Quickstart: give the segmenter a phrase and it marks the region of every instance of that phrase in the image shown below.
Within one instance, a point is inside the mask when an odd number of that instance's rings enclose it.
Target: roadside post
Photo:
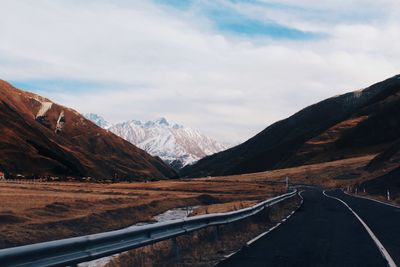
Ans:
[[[287,193],[289,190],[289,178],[290,177],[286,176],[286,185]]]
[[[180,254],[180,250],[178,242],[176,237],[173,237],[172,240],[172,252],[175,258],[175,262],[178,263],[179,263],[181,259]]]

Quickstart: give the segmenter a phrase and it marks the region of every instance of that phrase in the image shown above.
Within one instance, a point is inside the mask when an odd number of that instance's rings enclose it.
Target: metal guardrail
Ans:
[[[44,184],[46,180],[42,179],[0,179],[0,183],[11,184]]]
[[[8,266],[28,266],[32,267],[37,266],[60,266],[71,265],[100,258],[147,245],[188,233],[207,227],[226,224],[247,218],[258,213],[267,207],[271,206],[295,195],[297,190],[293,191],[259,203],[251,207],[235,211],[224,213],[218,213],[196,216],[178,220],[157,223],[90,235],[59,240],[4,249],[0,250],[0,265],[5,267]]]

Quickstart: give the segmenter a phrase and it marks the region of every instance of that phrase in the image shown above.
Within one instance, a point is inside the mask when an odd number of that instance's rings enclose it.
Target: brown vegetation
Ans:
[[[388,169],[371,172],[365,171],[365,167],[373,156],[366,156],[357,158],[271,171],[251,174],[193,179],[161,181],[142,183],[119,183],[111,184],[89,183],[53,183],[19,184],[0,182],[0,243],[0,247],[7,247],[88,234],[123,228],[142,221],[151,221],[154,216],[172,208],[188,206],[201,205],[196,214],[217,212],[237,209],[248,206],[265,199],[282,193],[286,190],[284,182],[286,175],[291,183],[302,184],[309,184],[326,187],[355,186],[391,170]]]
[[[178,207],[213,204],[246,200],[259,201],[283,192],[285,188],[283,184],[271,186],[267,186],[257,183],[245,181],[242,183],[230,182],[221,187],[220,183],[214,183],[207,181],[164,181],[145,183],[125,183],[107,184],[85,183],[53,183],[19,184],[0,182],[0,203],[2,203],[0,210],[0,248],[8,247],[100,232],[118,229],[143,221],[151,221],[154,216],[172,208]]]
[[[159,179],[177,176],[176,172],[160,159],[152,156],[128,142],[108,131],[99,127],[74,110],[64,106],[54,103],[49,100],[38,95],[17,89],[4,81],[0,80],[0,171],[4,171],[7,176],[19,174],[32,177],[55,176],[64,179],[71,177],[78,179],[85,177],[92,177],[92,179],[136,180]],[[59,121],[62,117],[63,122],[61,127]]]
[[[265,210],[258,214],[247,219],[227,225],[210,227],[191,233],[184,235],[172,240],[163,241],[152,245],[119,254],[111,258],[109,262],[103,266],[108,267],[141,266],[213,266],[230,254],[242,249],[249,240],[266,231],[279,222],[300,205],[300,198],[296,196]]]

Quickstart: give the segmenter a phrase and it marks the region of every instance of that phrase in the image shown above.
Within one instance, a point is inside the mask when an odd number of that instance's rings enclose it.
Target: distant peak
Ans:
[[[89,120],[93,122],[100,127],[103,128],[107,129],[108,128],[112,125],[101,116],[97,114],[93,113],[87,113],[83,115],[85,116],[84,117]]]
[[[169,124],[167,120],[163,117],[156,119],[155,122],[156,124],[169,126]]]
[[[131,121],[123,122],[123,124],[129,124],[140,125],[144,124],[140,121],[138,120],[129,120]]]
[[[180,125],[175,123],[172,127],[172,128],[176,129],[183,128],[183,125]]]
[[[97,114],[93,113],[88,113],[84,114],[84,117],[89,118],[96,118],[94,119],[103,118]]]

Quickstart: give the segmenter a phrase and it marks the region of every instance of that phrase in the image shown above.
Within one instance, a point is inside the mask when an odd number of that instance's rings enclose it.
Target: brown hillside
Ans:
[[[66,176],[80,177],[87,176],[98,178],[141,179],[174,177],[176,173],[160,159],[152,157],[147,153],[113,134],[97,126],[72,109],[57,104],[38,95],[20,90],[12,86],[7,82],[0,80],[0,169],[12,174]]]

